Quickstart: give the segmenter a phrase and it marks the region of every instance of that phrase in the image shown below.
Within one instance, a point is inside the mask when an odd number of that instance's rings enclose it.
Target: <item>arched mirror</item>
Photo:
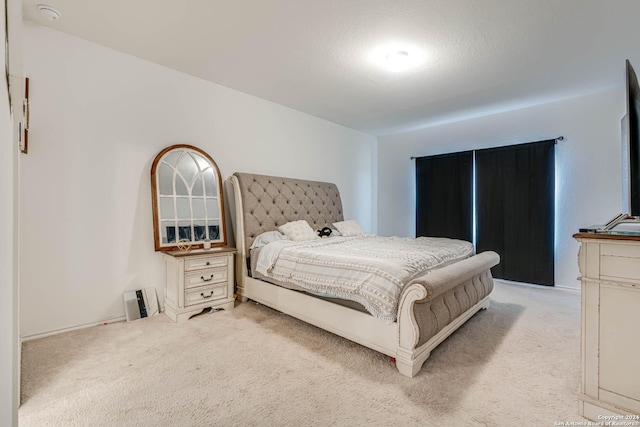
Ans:
[[[212,246],[226,246],[226,233],[221,176],[217,165],[209,155],[200,149],[189,145],[175,145],[162,150],[156,157],[151,168],[151,178],[155,247],[155,251],[177,250],[179,240],[187,239],[192,248],[202,248],[205,242],[210,242]]]

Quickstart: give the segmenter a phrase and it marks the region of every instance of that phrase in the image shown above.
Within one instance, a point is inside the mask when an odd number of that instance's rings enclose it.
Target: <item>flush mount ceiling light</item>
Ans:
[[[40,13],[50,21],[56,21],[61,18],[61,13],[52,7],[44,4],[40,4],[36,6]]]
[[[386,55],[386,67],[391,71],[402,71],[410,66],[410,60],[408,52],[401,50],[399,51],[392,52]]]
[[[369,59],[374,64],[379,67],[383,68],[392,73],[397,73],[411,70],[416,68],[425,62],[425,55],[422,50],[415,46],[404,43],[388,43],[390,44],[381,45],[371,51]]]

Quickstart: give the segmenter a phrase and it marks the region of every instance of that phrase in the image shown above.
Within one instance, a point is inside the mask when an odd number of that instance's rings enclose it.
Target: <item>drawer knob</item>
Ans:
[[[208,278],[203,277],[205,276],[201,276],[201,280],[207,282],[207,281],[211,281],[213,279],[214,275],[213,274]]]
[[[202,298],[207,299],[207,298],[211,298],[213,296],[214,292],[215,291],[210,291],[210,294],[206,296],[205,297],[204,293],[201,293]]]
[[[208,261],[207,260],[206,265],[210,265],[210,262]]]

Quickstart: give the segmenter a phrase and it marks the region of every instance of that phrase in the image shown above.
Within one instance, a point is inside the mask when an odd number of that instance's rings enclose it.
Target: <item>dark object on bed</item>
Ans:
[[[317,229],[317,234],[321,237],[329,237],[332,233],[332,232],[331,228],[327,227],[323,227],[322,229],[318,230]]]

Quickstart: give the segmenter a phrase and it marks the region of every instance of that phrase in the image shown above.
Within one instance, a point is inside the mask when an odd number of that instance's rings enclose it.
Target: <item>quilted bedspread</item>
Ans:
[[[256,267],[259,273],[282,282],[293,284],[312,292],[355,301],[361,304],[374,316],[386,322],[396,321],[398,303],[403,287],[416,277],[432,269],[441,267],[473,255],[473,247],[471,243],[455,239],[423,237],[416,238],[386,237],[372,235],[353,237],[334,237],[304,242],[295,242],[287,240],[277,241],[264,246],[260,252]]]

